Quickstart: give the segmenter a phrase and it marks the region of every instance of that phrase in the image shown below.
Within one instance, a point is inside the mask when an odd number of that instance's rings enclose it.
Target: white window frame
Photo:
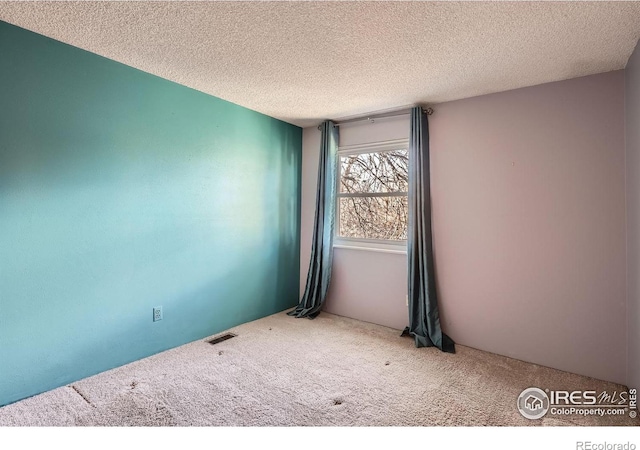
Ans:
[[[340,199],[352,197],[370,197],[407,196],[408,193],[373,193],[356,193],[346,194],[340,192],[341,180],[341,157],[367,153],[378,153],[394,151],[402,149],[408,149],[409,139],[393,140],[346,146],[339,146],[337,154],[336,200],[334,236],[334,248],[343,248],[359,250],[367,250],[388,253],[406,253],[407,240],[390,240],[374,239],[343,237],[339,235],[340,223]]]

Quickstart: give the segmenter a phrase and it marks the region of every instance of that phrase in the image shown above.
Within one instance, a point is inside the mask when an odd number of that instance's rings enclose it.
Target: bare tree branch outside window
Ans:
[[[407,240],[407,230],[408,201],[407,197],[408,183],[408,153],[406,149],[346,155],[340,157],[340,174],[338,198],[339,218],[339,236],[349,238],[388,240]]]

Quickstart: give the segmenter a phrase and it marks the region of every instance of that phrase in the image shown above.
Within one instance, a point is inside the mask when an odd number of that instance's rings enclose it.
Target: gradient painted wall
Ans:
[[[293,306],[298,301],[301,129],[277,120],[19,28],[0,22],[0,406]],[[152,307],[163,305],[164,320],[152,323]]]
[[[627,352],[626,324],[624,71],[618,71],[440,104],[430,118],[434,250],[443,329],[460,344],[546,366],[625,384]],[[396,328],[407,325],[406,292],[406,257],[354,250],[336,250],[335,278],[326,307],[330,311]],[[303,197],[315,183],[316,171],[306,159],[317,160],[317,149],[309,147],[317,130],[310,128],[304,130],[303,159]],[[302,229],[302,249],[307,248],[310,231]],[[407,132],[407,124],[398,123],[395,133]],[[309,260],[305,252],[301,263],[305,271]],[[310,223],[303,215],[302,224]]]
[[[640,50],[637,46],[629,61],[625,71],[626,79],[625,89],[626,121],[626,195],[627,217],[627,291],[628,329],[627,333],[628,351],[627,383],[629,387],[640,389]]]

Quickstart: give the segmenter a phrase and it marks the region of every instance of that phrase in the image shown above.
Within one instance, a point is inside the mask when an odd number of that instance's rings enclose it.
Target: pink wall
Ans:
[[[622,383],[626,381],[625,287],[624,118],[624,71],[618,71],[436,105],[431,121],[432,187],[436,266],[444,329],[460,344],[596,378]]]
[[[627,240],[627,275],[628,327],[628,358],[627,383],[629,387],[640,388],[640,239],[640,50],[638,46],[630,59],[625,72],[626,76],[626,170]]]
[[[626,382],[625,186],[624,107],[624,71],[618,71],[436,105],[430,120],[431,140],[434,246],[443,328],[457,343],[535,363],[619,383]],[[403,256],[361,252],[362,258],[336,252],[334,279],[326,310],[399,328],[406,324],[406,304],[395,297],[406,294],[406,264]],[[302,156],[317,159],[317,150],[308,146],[315,131],[306,128]],[[317,165],[303,163],[303,184],[315,182]],[[394,286],[392,294],[379,288],[385,282]],[[376,287],[359,297],[360,289],[368,284]],[[308,250],[301,264],[308,265]]]

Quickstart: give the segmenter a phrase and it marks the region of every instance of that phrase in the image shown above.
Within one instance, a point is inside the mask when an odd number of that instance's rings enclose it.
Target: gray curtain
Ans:
[[[338,128],[330,121],[325,121],[320,127],[322,132],[316,198],[316,205],[311,255],[305,290],[301,300],[296,308],[287,313],[292,316],[314,318],[319,314],[325,301],[331,277],[333,250],[333,239],[336,203],[337,146],[339,141]]]
[[[416,347],[426,347],[435,346],[446,352],[455,353],[455,344],[441,329],[435,283],[432,238],[430,186],[429,136],[427,116],[420,107],[414,107],[411,112],[409,155],[409,177],[408,200],[409,204],[407,245],[408,261],[408,276],[409,325],[402,334],[414,337]]]

